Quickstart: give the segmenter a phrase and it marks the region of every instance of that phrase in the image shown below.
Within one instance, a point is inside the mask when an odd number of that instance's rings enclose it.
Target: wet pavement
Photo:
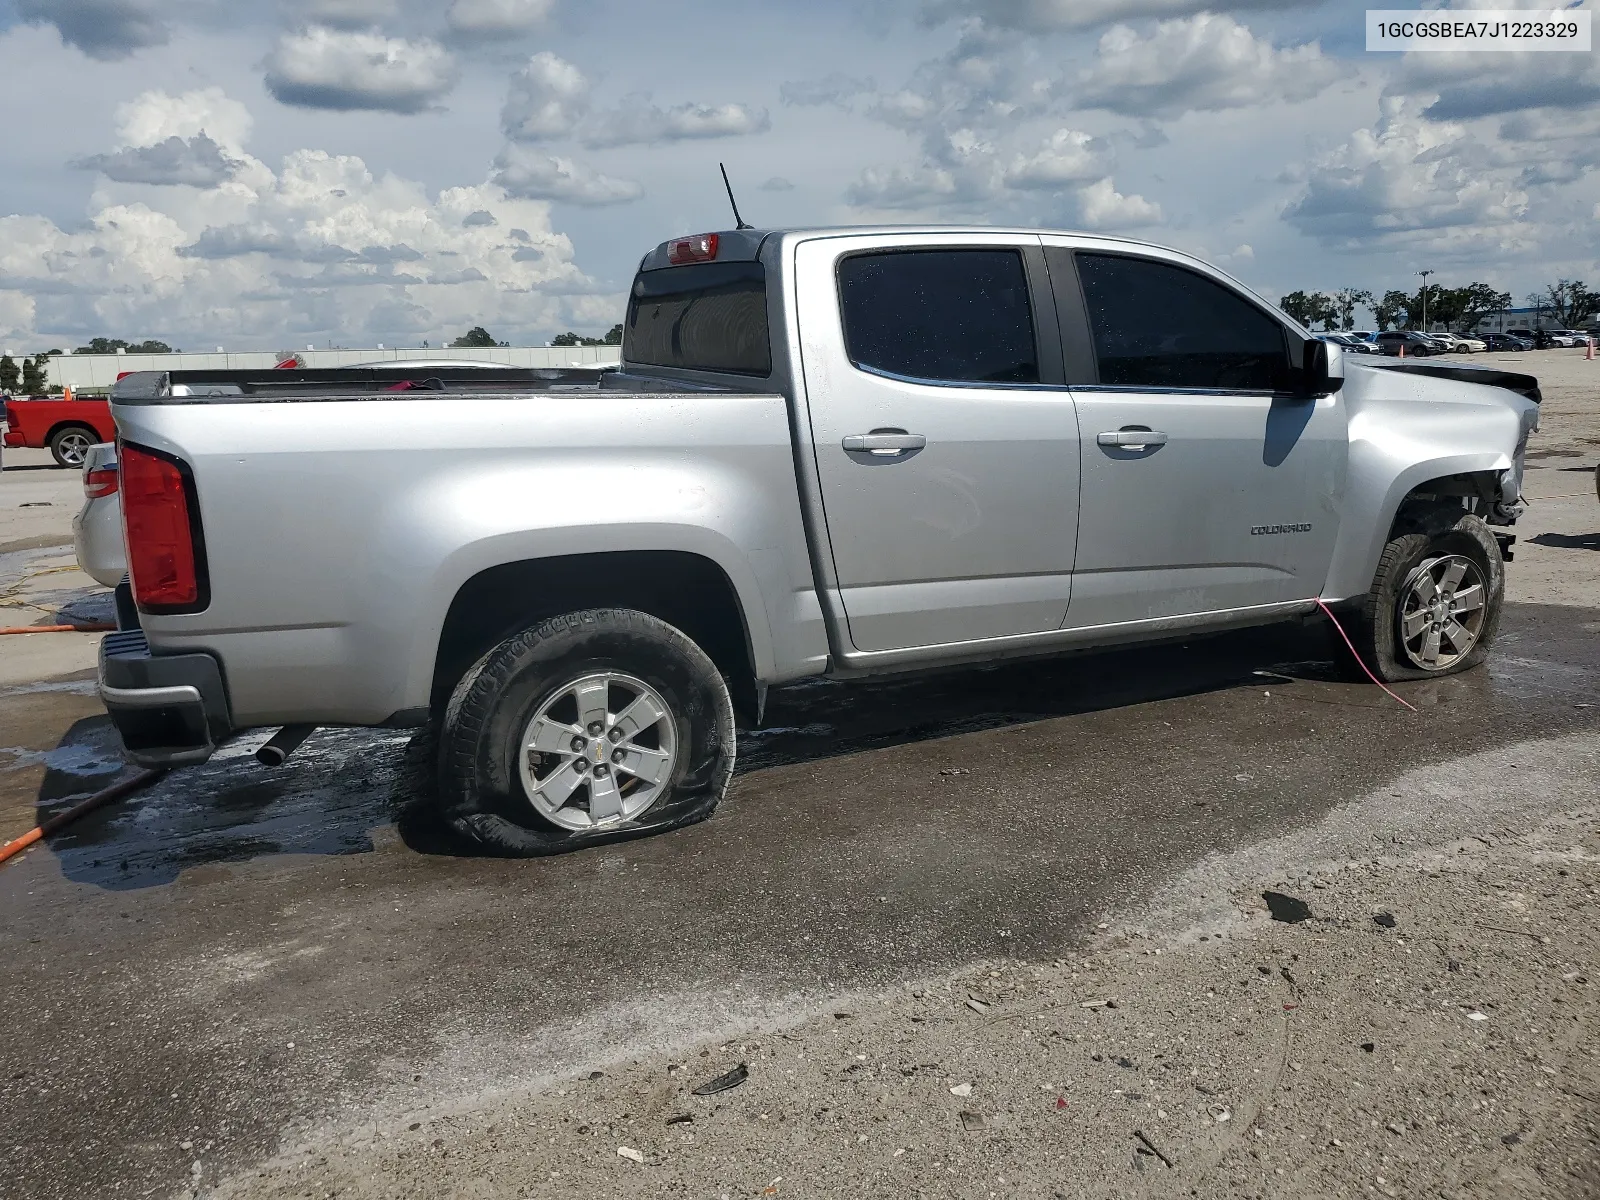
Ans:
[[[1209,854],[1304,825],[1412,769],[1535,738],[1600,732],[1600,614],[1593,609],[1513,603],[1486,669],[1398,690],[1421,711],[1410,714],[1371,686],[1343,681],[1324,631],[1291,629],[854,686],[814,683],[773,695],[768,729],[742,735],[740,769],[727,803],[709,823],[663,837],[548,860],[502,861],[458,856],[412,805],[427,748],[408,734],[323,730],[277,771],[255,765],[248,740],[72,827],[0,873],[9,1002],[0,1058],[0,1176],[22,1196],[73,1196],[198,1185],[273,1151],[293,1131],[475,1097],[778,1011],[798,997],[883,986],[987,958],[1053,959],[1102,917]],[[15,826],[24,788],[38,820],[116,777],[115,736],[70,681],[54,692],[0,692],[0,740],[0,812]],[[50,750],[30,749],[24,723],[71,730]]]

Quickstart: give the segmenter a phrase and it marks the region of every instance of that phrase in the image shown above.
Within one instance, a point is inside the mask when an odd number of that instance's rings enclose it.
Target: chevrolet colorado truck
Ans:
[[[887,227],[711,233],[667,241],[643,256],[628,298],[620,371],[591,373],[388,367],[361,372],[202,372],[131,375],[113,393],[130,572],[100,658],[100,692],[133,758],[149,764],[196,762],[241,729],[276,726],[279,759],[313,725],[436,727],[439,802],[450,825],[491,853],[539,854],[681,826],[709,815],[734,770],[736,709],[758,720],[769,688],[816,676],[845,678],[1161,639],[1340,612],[1371,672],[1388,681],[1435,677],[1477,665],[1494,637],[1539,390],[1530,376],[1460,365],[1345,355],[1218,270],[1174,250],[1117,238],[1032,230]]]

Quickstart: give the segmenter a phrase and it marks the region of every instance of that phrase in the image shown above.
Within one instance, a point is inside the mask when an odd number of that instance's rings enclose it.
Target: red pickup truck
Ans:
[[[25,398],[13,397],[6,402],[7,428],[3,438],[5,447],[49,448],[58,464],[64,467],[80,468],[89,445],[114,441],[115,431],[107,400],[103,398],[59,399],[40,397]]]

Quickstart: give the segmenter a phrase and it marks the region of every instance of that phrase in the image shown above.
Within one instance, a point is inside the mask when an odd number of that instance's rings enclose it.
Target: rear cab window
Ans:
[[[767,279],[764,265],[755,261],[729,261],[676,266],[638,272],[630,294],[623,340],[627,362],[643,365],[764,377],[771,375],[772,357],[767,308]]]

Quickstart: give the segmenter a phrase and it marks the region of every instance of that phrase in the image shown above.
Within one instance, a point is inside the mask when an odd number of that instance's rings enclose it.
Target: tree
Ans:
[[[1464,288],[1456,289],[1452,301],[1459,307],[1459,328],[1465,331],[1475,328],[1484,316],[1491,315],[1510,307],[1512,300],[1510,293],[1497,290],[1490,285],[1475,281]]]
[[[20,383],[20,392],[25,395],[33,395],[45,393],[48,389],[48,379],[45,371],[46,355],[40,355],[35,358],[25,358],[22,367]]]
[[[568,331],[557,335],[548,344],[553,347],[591,347],[620,345],[622,338],[622,324],[617,322],[602,338],[594,338]]]
[[[477,348],[494,347],[498,344],[490,333],[482,327],[478,326],[471,329],[465,334],[455,339],[451,344],[453,348]]]
[[[21,372],[16,362],[8,353],[0,357],[0,393],[9,394],[17,392],[20,387]]]
[[[1335,314],[1332,299],[1321,293],[1307,293],[1303,291],[1296,291],[1281,298],[1280,307],[1301,324],[1309,328],[1317,321],[1323,322],[1325,329],[1331,329]]]
[[[1381,300],[1372,305],[1375,321],[1380,331],[1392,328],[1411,328],[1409,319],[1413,299],[1409,294],[1398,290],[1391,289],[1385,293]]]
[[[1600,293],[1589,291],[1582,281],[1571,281],[1562,279],[1545,287],[1543,291],[1530,294],[1528,298],[1540,318],[1549,317],[1558,328],[1569,328],[1580,324],[1593,314],[1600,313]]]
[[[1354,312],[1357,307],[1362,306],[1372,307],[1373,296],[1369,291],[1346,288],[1342,288],[1331,297],[1331,305],[1340,330],[1351,331],[1355,326]]]
[[[109,339],[102,337],[97,337],[90,340],[88,345],[79,347],[72,352],[76,354],[114,354],[120,350],[127,353],[146,354],[174,353],[172,346],[158,340],[148,340],[137,343],[131,343],[123,339]]]

